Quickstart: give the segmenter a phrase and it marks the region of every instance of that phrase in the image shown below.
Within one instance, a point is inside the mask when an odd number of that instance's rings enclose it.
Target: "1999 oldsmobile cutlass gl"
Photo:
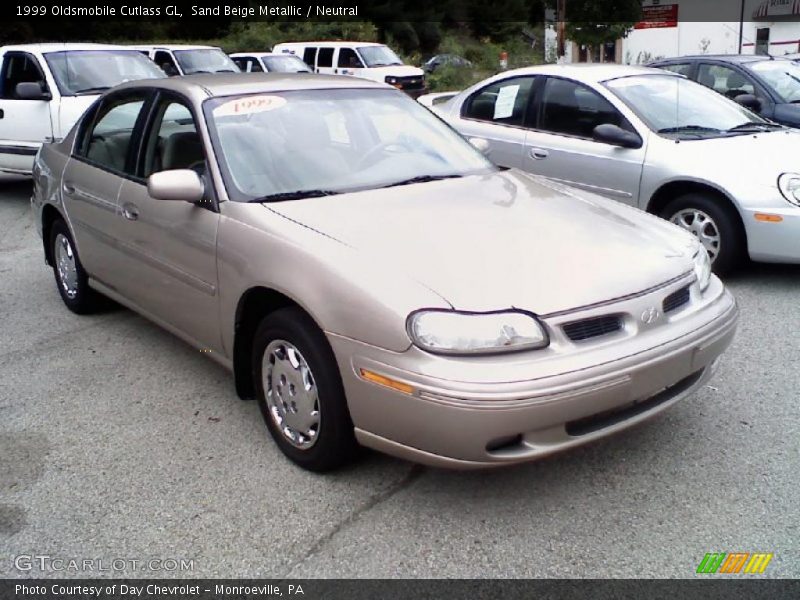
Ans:
[[[380,83],[327,76],[240,74],[130,82],[105,93],[64,141],[43,147],[35,162],[33,210],[63,302],[76,313],[89,313],[102,293],[137,311],[208,354],[233,371],[238,395],[258,398],[269,431],[285,455],[306,469],[327,470],[351,460],[360,444],[421,463],[461,468],[503,465],[534,459],[613,433],[658,413],[707,382],[734,333],[738,314],[734,299],[710,271],[707,253],[692,235],[667,222],[629,207],[514,170],[502,171],[439,119],[399,91]]]

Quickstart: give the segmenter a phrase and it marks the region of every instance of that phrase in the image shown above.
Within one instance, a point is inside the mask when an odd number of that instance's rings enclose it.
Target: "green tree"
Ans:
[[[627,36],[642,16],[641,0],[565,0],[565,32],[567,38],[579,44],[592,48]],[[548,5],[552,8],[556,8],[556,0],[549,0]]]

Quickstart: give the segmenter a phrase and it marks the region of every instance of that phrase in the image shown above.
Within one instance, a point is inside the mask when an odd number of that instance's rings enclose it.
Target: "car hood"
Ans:
[[[517,307],[544,315],[638,293],[692,270],[690,249],[696,242],[678,228],[638,210],[513,170],[448,180],[265,205],[267,209],[350,246],[388,269],[398,270],[430,288],[459,310],[483,311]]]

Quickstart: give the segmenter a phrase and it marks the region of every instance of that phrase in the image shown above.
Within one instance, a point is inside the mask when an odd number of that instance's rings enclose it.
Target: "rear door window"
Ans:
[[[329,68],[333,66],[333,58],[334,48],[320,48],[317,59],[317,68]]]
[[[534,80],[532,76],[511,78],[491,84],[475,93],[467,102],[462,114],[464,118],[490,122],[504,125],[523,126]]]
[[[313,69],[315,66],[317,51],[317,47],[305,47],[303,54],[303,60],[307,65]]]

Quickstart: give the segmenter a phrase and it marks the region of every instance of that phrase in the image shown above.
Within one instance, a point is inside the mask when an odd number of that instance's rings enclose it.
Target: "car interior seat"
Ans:
[[[204,159],[203,147],[199,134],[194,131],[175,132],[167,137],[164,143],[161,158],[161,170],[184,169],[191,168],[203,163]]]

